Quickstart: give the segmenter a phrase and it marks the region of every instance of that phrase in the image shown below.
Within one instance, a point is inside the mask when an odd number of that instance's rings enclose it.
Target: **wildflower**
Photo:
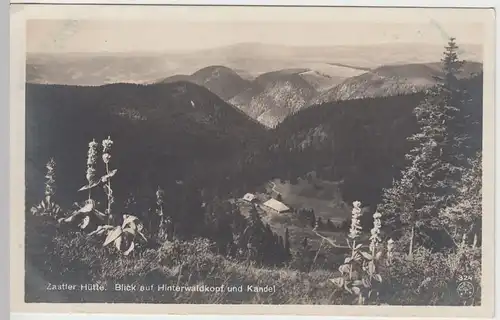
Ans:
[[[355,239],[359,236],[362,229],[361,225],[360,224],[361,211],[360,207],[362,202],[356,201],[353,204],[352,215],[350,232],[349,233],[349,237],[354,240]]]
[[[97,142],[93,139],[89,144],[88,154],[87,159],[87,168],[86,177],[89,183],[89,185],[93,184],[95,181],[95,171],[94,166],[96,162],[97,158]]]
[[[165,221],[164,220],[163,208],[164,198],[164,192],[159,186],[156,192],[157,202],[157,206],[156,213],[160,218],[159,224],[160,228],[164,225]]]
[[[103,148],[102,153],[103,151],[102,159],[105,164],[106,168],[106,174],[110,178],[106,180],[106,184],[103,186],[105,194],[107,195],[107,201],[108,199],[107,207],[105,210],[105,212],[109,217],[110,220],[112,220],[111,210],[111,206],[114,202],[113,191],[111,187],[111,174],[109,168],[109,162],[111,158],[110,151],[113,142],[110,138],[108,135],[108,138],[103,140],[102,143]]]
[[[58,204],[54,202],[52,198],[55,194],[55,169],[56,165],[55,160],[51,158],[46,164],[47,172],[45,176],[46,179],[45,184],[45,189],[44,191],[45,197],[38,205],[31,208],[30,210],[32,214],[37,215],[44,215],[57,216],[60,212],[60,208]]]
[[[113,146],[113,142],[110,138],[110,136],[109,135],[108,138],[102,141],[103,151],[104,153],[108,153],[110,151],[112,144]]]
[[[97,159],[97,142],[93,139],[89,144],[88,154],[87,163],[88,166],[94,165]]]
[[[55,161],[51,158],[47,164],[46,163],[47,173],[45,177],[47,178],[45,185],[45,195],[50,197],[54,195],[55,193]]]
[[[110,150],[113,143],[113,142],[108,135],[108,138],[102,141],[103,150],[103,154],[102,158],[104,163],[107,165],[111,159]]]
[[[370,245],[370,249],[372,253],[376,250],[377,245],[381,240],[379,236],[381,227],[381,219],[380,221],[381,214],[377,212],[375,212],[373,216],[374,220],[374,225],[372,229],[371,230]]]
[[[392,238],[390,238],[387,243],[387,257],[389,260],[389,264],[392,261],[394,245],[394,242]]]
[[[104,153],[102,156],[103,162],[106,164],[108,164],[111,158],[111,155],[108,153]]]
[[[164,192],[159,186],[156,193],[157,198],[157,202],[158,206],[161,206],[163,204],[163,200]]]

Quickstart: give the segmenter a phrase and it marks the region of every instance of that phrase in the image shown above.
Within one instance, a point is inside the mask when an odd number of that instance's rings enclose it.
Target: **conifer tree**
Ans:
[[[438,229],[447,231],[447,226],[443,224],[439,217],[440,210],[449,205],[466,162],[466,150],[468,138],[464,129],[465,117],[463,110],[464,105],[467,101],[467,93],[459,87],[458,75],[464,63],[459,60],[457,54],[458,47],[452,37],[445,49],[444,56],[442,60],[442,77],[436,79],[438,84],[426,92],[426,97],[416,109],[414,113],[421,129],[409,138],[414,147],[407,155],[410,164],[402,173],[401,179],[395,182],[390,189],[385,190],[382,203],[378,209],[387,221],[385,225],[396,227],[399,223],[410,233],[406,235],[409,242],[408,255],[412,255],[415,236],[425,234],[426,229]]]
[[[284,244],[283,237],[281,236],[278,237],[279,241],[279,245],[280,249],[284,250],[282,249],[284,249]]]
[[[312,211],[309,211],[310,217],[310,223],[312,228],[315,228],[317,223],[315,213],[314,215],[314,211],[310,210]]]
[[[247,226],[244,231],[242,239],[243,241],[242,245],[246,246],[250,245],[252,249],[258,253],[256,254],[262,255],[264,250],[265,238],[266,229],[262,221],[258,211],[255,205],[253,205],[250,210],[249,215],[247,219]]]
[[[290,243],[289,230],[290,229],[286,228],[285,233],[285,241],[284,246],[285,252],[287,257],[289,257],[291,253],[290,248]]]

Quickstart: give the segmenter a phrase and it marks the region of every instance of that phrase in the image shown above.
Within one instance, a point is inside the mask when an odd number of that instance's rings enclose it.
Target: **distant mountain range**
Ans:
[[[320,104],[334,101],[355,99],[371,97],[381,97],[418,92],[436,83],[436,77],[442,76],[440,63],[393,65],[382,66],[372,70],[366,69],[358,69],[365,71],[359,75],[345,79],[341,77],[333,77],[305,68],[287,69],[265,73],[260,75],[253,80],[247,80],[238,75],[235,71],[223,66],[213,66],[204,68],[191,75],[177,75],[161,80],[162,83],[169,83],[181,80],[188,81],[204,86],[227,102],[237,107],[251,117],[268,127],[274,127],[283,121],[286,117],[314,104]],[[467,62],[460,77],[468,78],[482,71],[482,64],[475,62]]]
[[[292,47],[251,43],[245,43],[184,54],[138,54],[134,56],[111,54],[91,57],[83,54],[68,54],[63,56],[36,54],[28,55],[26,77],[27,83],[84,85],[91,86],[113,83],[165,84],[180,81],[190,82],[204,87],[267,127],[272,128],[282,122],[286,117],[312,105],[333,101],[372,97],[378,97],[417,92],[433,84],[435,76],[439,76],[440,65],[436,61],[441,54],[442,47],[419,44],[390,44],[377,46],[337,47],[318,48],[308,47]],[[481,61],[480,47],[465,44],[462,48],[464,58]],[[463,77],[467,77],[482,70],[482,63],[470,62],[465,65]]]
[[[439,45],[418,43],[320,47],[298,47],[253,43],[242,43],[233,45],[191,52],[167,53],[152,53],[148,52],[128,53],[103,52],[89,53],[67,53],[61,54],[27,53],[27,82],[32,83],[85,85],[99,85],[116,82],[137,83],[150,83],[169,76],[179,74],[189,75],[208,66],[225,66],[235,71],[245,79],[252,79],[264,73],[285,69],[308,69],[332,76],[348,78],[383,65],[417,63],[426,63],[430,61],[436,61],[441,58],[443,48]],[[461,44],[461,58],[470,61],[482,61],[482,49],[480,45]]]
[[[416,64],[394,65],[382,66],[357,76],[347,79],[338,85],[328,90],[323,91],[310,102],[313,104],[319,104],[332,101],[356,99],[370,97],[375,97],[390,96],[402,94],[418,92],[436,83],[435,77],[443,76],[440,63],[426,63],[424,64]],[[468,78],[482,71],[482,64],[475,62],[466,62],[459,78]]]
[[[326,88],[330,88],[345,78],[331,76],[308,69],[286,69],[262,74],[251,80],[244,79],[233,70],[223,66],[211,66],[199,70],[191,75],[177,75],[162,79],[157,83],[172,83],[178,81],[188,81],[205,87],[229,103],[235,106],[254,119],[268,127],[274,127],[290,114],[294,113],[307,106],[310,101]]]

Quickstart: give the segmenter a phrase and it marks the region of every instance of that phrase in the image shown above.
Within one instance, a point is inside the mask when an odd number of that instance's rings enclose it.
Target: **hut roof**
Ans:
[[[269,199],[271,200],[266,201],[263,205],[270,208],[275,210],[279,212],[284,212],[290,210],[288,209],[291,209],[281,202],[274,199]]]

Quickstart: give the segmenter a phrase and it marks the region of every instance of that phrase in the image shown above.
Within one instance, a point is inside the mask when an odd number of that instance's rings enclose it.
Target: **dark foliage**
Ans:
[[[458,49],[452,37],[445,50],[443,60],[443,76],[437,79],[437,85],[426,92],[425,98],[414,111],[420,130],[407,138],[414,146],[406,156],[409,164],[402,173],[402,178],[384,192],[384,198],[378,209],[385,217],[388,224],[393,225],[393,221],[404,226],[409,234],[408,253],[412,255],[414,239],[420,240],[422,245],[438,250],[443,246],[454,246],[452,233],[447,229],[453,226],[442,216],[442,212],[451,206],[457,193],[463,173],[470,169],[469,160],[481,151],[482,137],[479,130],[481,121],[478,110],[482,109],[476,102],[482,100],[472,96],[459,80],[457,75],[465,63],[459,60],[456,53]]]
[[[113,164],[120,170],[115,183],[115,197],[124,198],[131,192],[138,200],[154,196],[157,185],[164,185],[167,197],[176,198],[186,190],[203,186],[218,186],[226,192],[231,189],[224,174],[226,163],[233,163],[233,167],[241,166],[238,160],[242,154],[255,153],[256,145],[266,141],[267,134],[261,126],[236,109],[228,105],[204,88],[188,83],[169,84],[146,86],[127,84],[118,84],[94,87],[26,85],[26,117],[27,199],[40,190],[42,167],[51,156],[59,165],[60,184],[65,186],[60,195],[62,201],[75,198],[75,191],[84,184],[84,171],[87,144],[94,138],[98,140],[110,135],[117,141],[113,154]],[[225,163],[221,163],[220,159],[226,159]]]
[[[424,97],[424,92],[390,97],[333,102],[307,108],[287,118],[276,129],[274,133],[276,143],[271,146],[272,168],[273,175],[292,181],[298,177],[303,177],[308,172],[314,170],[320,178],[328,180],[344,180],[341,189],[345,201],[349,203],[359,199],[364,205],[374,206],[380,202],[382,189],[391,186],[394,179],[398,179],[402,169],[408,164],[404,157],[414,145],[406,139],[418,130],[419,126],[413,112]],[[468,79],[460,81],[460,85],[467,88],[471,98],[468,107],[471,122],[480,124],[482,117],[482,73]],[[471,128],[472,142],[480,145],[482,128],[479,125]]]

